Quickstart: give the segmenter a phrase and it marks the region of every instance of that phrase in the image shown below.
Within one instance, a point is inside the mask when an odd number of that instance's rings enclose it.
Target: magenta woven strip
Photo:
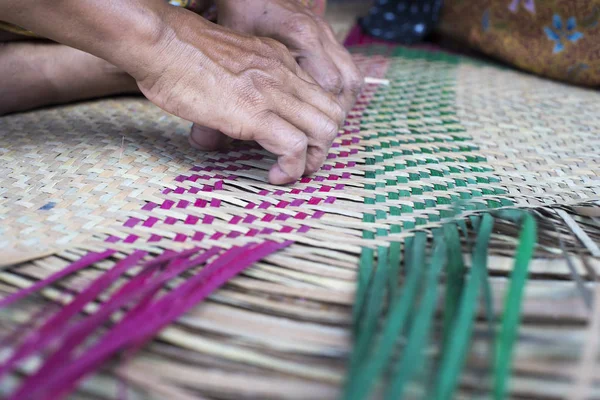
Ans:
[[[138,240],[140,238],[136,235],[131,234],[127,236],[123,241],[125,243],[131,244]]]
[[[126,304],[150,293],[156,293],[165,283],[189,269],[206,261],[215,255],[219,252],[219,248],[213,248],[192,259],[186,261],[186,257],[195,253],[200,249],[194,248],[180,253],[170,252],[169,256],[149,262],[142,266],[142,271],[129,281],[106,302],[101,307],[98,311],[75,327],[67,333],[65,341],[69,349],[75,347],[75,343],[79,343],[98,326],[106,320],[111,313],[126,305]],[[154,273],[154,269],[162,267],[166,262],[168,264],[164,272],[157,274]]]
[[[188,269],[203,263],[219,252],[218,248],[212,248],[196,258],[185,261],[185,257],[198,251],[198,247],[179,253],[171,252],[167,255],[160,256],[142,266],[142,271],[120,288],[106,303],[102,304],[96,312],[63,332],[61,344],[38,371],[24,382],[23,387],[27,384],[35,386],[43,381],[44,376],[59,368],[71,359],[72,355],[81,343],[99,327],[108,320],[111,315],[122,307],[139,298],[149,294],[153,295],[167,282]],[[166,262],[170,263],[164,272],[152,279],[153,270]],[[29,396],[35,393],[27,390],[22,391]]]
[[[25,336],[8,364],[0,368],[0,375],[31,354],[48,355],[41,368],[23,381],[11,399],[56,399],[69,393],[79,380],[102,365],[107,359],[123,349],[129,357],[161,330],[234,276],[257,261],[289,244],[266,241],[228,249],[212,248],[206,251],[196,248],[181,252],[167,251],[150,262],[142,263],[143,252],[136,252],[99,277],[60,311],[56,312],[38,328],[34,328],[36,336]],[[345,185],[352,176],[345,168],[355,166],[354,156],[358,149],[343,148],[359,143],[359,113],[366,108],[375,90],[367,86],[334,145],[326,166],[316,176],[303,178],[295,188],[284,187],[271,190],[254,190],[253,202],[246,202],[245,208],[260,215],[239,213],[221,220],[223,213],[197,215],[201,209],[232,206],[210,195],[215,192],[227,190],[238,178],[235,172],[251,170],[244,162],[265,160],[265,156],[247,148],[224,155],[208,155],[211,159],[202,166],[194,166],[187,174],[175,177],[175,184],[163,189],[161,199],[144,205],[139,212],[123,221],[120,233],[107,237],[106,242],[137,243],[146,240],[153,243],[168,240],[175,242],[234,239],[243,235],[247,237],[308,232],[310,219],[322,218],[326,214],[314,208],[334,203],[338,193],[347,190]],[[9,304],[71,273],[111,256],[114,251],[88,255],[60,272],[26,290],[23,295],[9,297],[0,302],[0,306]],[[114,293],[91,315],[81,313],[84,307],[99,296],[127,270],[138,265],[141,270]],[[174,233],[165,238],[146,229],[164,224],[182,226],[186,233]],[[383,58],[368,67],[366,75],[380,77],[388,62]],[[192,227],[198,224],[215,225],[222,229],[228,222],[230,229],[212,233],[194,232]],[[164,285],[188,271],[185,281],[164,295],[162,290]],[[253,226],[258,221],[270,222],[271,227]],[[123,311],[121,319],[111,326],[112,318]],[[201,270],[190,274],[190,269],[207,264]],[[198,193],[205,199],[195,198]]]
[[[103,291],[115,282],[123,273],[137,264],[147,253],[143,251],[136,251],[131,255],[118,263],[111,269],[96,279],[85,289],[57,313],[52,316],[39,328],[26,338],[24,342],[0,368],[0,378],[7,372],[19,361],[41,349],[45,345],[60,336],[71,318],[82,310],[84,306],[94,299]]]
[[[143,312],[137,314],[130,318],[125,318],[90,349],[77,358],[63,365],[63,368],[44,369],[26,380],[19,390],[14,393],[11,399],[38,398],[42,393],[45,398],[55,398],[66,395],[77,381],[100,366],[103,362],[117,351],[152,335],[195,305],[232,277],[262,258],[290,244],[289,242],[283,243],[266,242],[256,245],[249,245],[239,248],[232,248],[174,290],[164,296]]]
[[[28,288],[20,290],[0,301],[0,308],[5,307],[53,283],[54,282],[95,263],[107,259],[116,252],[113,250],[107,250],[100,253],[88,253],[79,260],[75,262],[66,268],[51,275],[49,277],[37,282]]]
[[[120,289],[119,293],[130,293],[136,283],[145,276],[147,272],[160,265],[170,258],[174,257],[175,252],[169,250],[153,260],[145,264],[144,269],[124,286],[124,287]],[[58,322],[55,314],[55,317],[51,317],[47,322],[52,322],[51,326],[58,332],[51,336],[51,332],[45,332],[45,335],[36,334],[33,336],[41,341],[37,343],[37,347],[40,348],[50,342],[64,330],[60,325],[57,325]],[[24,352],[23,345],[21,348],[17,349],[12,358],[23,358],[23,356],[18,356]],[[1,367],[4,369],[9,367],[9,361]],[[63,326],[66,321],[62,318]],[[71,345],[75,346],[74,342],[70,342]],[[129,258],[128,264],[133,259]],[[58,313],[64,313],[64,309]],[[100,279],[104,278],[104,275],[99,278]],[[108,272],[114,271],[114,268],[110,271]],[[189,253],[189,250],[184,253]]]

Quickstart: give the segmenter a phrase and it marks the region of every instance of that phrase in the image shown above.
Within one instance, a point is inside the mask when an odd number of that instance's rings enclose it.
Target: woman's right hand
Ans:
[[[128,72],[136,79],[143,94],[162,109],[200,125],[220,131],[234,139],[254,140],[267,150],[277,155],[278,159],[269,172],[269,181],[274,184],[285,184],[318,170],[326,158],[329,149],[345,116],[345,112],[335,96],[322,89],[309,75],[302,71],[286,47],[275,40],[242,35],[209,22],[189,11],[171,7],[159,40],[155,43],[146,63],[140,63]]]

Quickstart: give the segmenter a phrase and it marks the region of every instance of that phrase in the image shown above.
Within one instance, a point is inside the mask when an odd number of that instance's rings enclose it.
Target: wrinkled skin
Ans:
[[[351,109],[362,86],[363,80],[359,70],[354,64],[349,54],[336,39],[330,27],[322,18],[315,15],[309,10],[292,0],[232,0],[219,2],[219,24],[237,31],[263,37],[270,37],[282,43],[291,51],[301,68],[313,78],[322,88],[335,95],[346,113]],[[213,150],[224,146],[228,141],[227,137],[218,131],[194,124],[190,137],[191,144],[202,149]],[[335,136],[334,132],[322,132],[317,141],[310,141],[308,151],[309,158],[304,173],[311,173],[320,167]]]
[[[189,138],[192,145],[205,149],[216,149],[231,139],[254,140],[278,157],[269,174],[270,182],[278,185],[292,182],[319,169],[343,120],[355,101],[363,80],[348,54],[336,41],[328,24],[292,0],[221,0],[217,3],[221,26],[211,23],[191,11],[170,6],[163,0],[111,0],[111,7],[105,7],[104,3],[82,3],[77,0],[7,0],[0,8],[7,21],[25,27],[66,46],[56,44],[6,43],[0,54],[7,62],[0,66],[0,89],[6,88],[9,93],[25,93],[18,105],[17,96],[6,97],[7,104],[0,103],[0,112],[13,112],[33,107],[140,90],[148,99],[167,111],[195,123]]]

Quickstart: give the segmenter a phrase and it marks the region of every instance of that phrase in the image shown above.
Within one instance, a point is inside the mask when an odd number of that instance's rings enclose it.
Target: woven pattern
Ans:
[[[600,173],[598,150],[600,141],[594,131],[600,116],[596,93],[529,78],[513,79],[517,73],[468,65],[456,69],[456,57],[432,63],[424,52],[422,56],[395,59],[390,77],[395,83],[388,87],[368,86],[335,144],[322,171],[291,188],[276,188],[265,183],[266,169],[273,158],[259,148],[244,146],[225,154],[203,155],[189,149],[184,136],[188,125],[139,100],[116,100],[32,113],[31,117],[11,116],[1,119],[1,129],[10,141],[2,152],[3,199],[0,210],[3,216],[1,249],[45,250],[99,239],[114,243],[155,242],[165,238],[178,243],[190,240],[248,237],[275,232],[286,234],[303,233],[310,227],[330,230],[323,214],[340,214],[361,219],[363,210],[352,205],[366,198],[375,200],[367,179],[377,178],[381,182],[395,182],[392,197],[412,224],[418,218],[435,223],[454,200],[478,198],[482,206],[566,204],[597,199]],[[361,60],[369,75],[381,76],[389,63],[381,55]],[[456,72],[465,77],[455,89]],[[586,118],[573,117],[575,109],[586,114]],[[540,111],[531,115],[532,104],[538,103]],[[549,100],[538,99],[545,93],[552,93]],[[459,92],[455,108],[455,90]]]
[[[267,241],[295,243],[259,262],[165,330],[133,360],[96,377],[80,390],[103,397],[114,397],[113,374],[125,375],[139,393],[192,398],[196,395],[221,398],[333,398],[338,395],[350,349],[350,325],[357,267],[361,250],[403,241],[417,230],[438,227],[443,220],[455,217],[458,202],[467,213],[502,207],[589,204],[600,199],[598,94],[549,82],[440,53],[371,47],[355,49],[355,59],[367,76],[390,79],[390,85],[367,85],[334,144],[323,170],[290,187],[274,187],[265,182],[273,157],[256,146],[241,143],[226,153],[202,154],[188,147],[186,136],[189,125],[138,99],[107,100],[0,118],[0,249],[9,256],[2,263],[13,267],[0,273],[3,291],[11,293],[62,269],[91,251],[111,250],[124,256],[138,250],[156,254],[193,248],[226,250]],[[534,345],[517,351],[512,391],[522,395],[533,393],[543,398],[570,390],[570,382],[545,386],[558,365],[576,363],[588,312],[577,291],[567,262],[557,257],[555,236],[549,236],[529,270],[536,279],[529,283],[522,311],[526,321],[520,332],[536,339]],[[62,303],[118,261],[106,257],[42,292],[46,297]],[[506,257],[515,245],[508,227],[505,235],[495,238],[489,265],[494,298],[502,299],[508,289],[505,277],[513,264]],[[582,246],[589,252],[570,260],[578,278],[587,279],[594,275],[599,261],[587,255],[594,247]],[[479,388],[481,358],[474,356],[466,370],[461,392]],[[6,315],[2,329],[12,332],[14,323],[35,319],[39,304],[32,301],[24,308],[27,312]],[[548,364],[542,356],[566,335],[574,339],[556,354],[556,365]],[[549,331],[543,325],[550,317],[562,320],[563,332]],[[583,248],[566,234],[563,241],[567,249]],[[485,341],[476,327],[473,349]],[[587,207],[578,210],[597,217],[597,208]],[[32,263],[23,260],[45,255]]]
[[[189,128],[186,123],[166,115],[144,101],[129,100],[108,102],[36,113],[24,120],[21,116],[3,118],[2,132],[10,132],[12,144],[3,153],[3,175],[7,177],[2,186],[6,197],[2,204],[2,216],[8,216],[3,225],[3,248],[32,247],[36,248],[87,242],[95,235],[104,234],[103,241],[126,244],[138,240],[136,233],[143,236],[144,241],[154,242],[166,236],[174,242],[173,246],[188,239],[220,239],[223,233],[234,240],[241,232],[247,237],[274,232],[288,233],[297,232],[305,218],[318,219],[323,215],[322,208],[332,203],[350,179],[350,173],[341,170],[356,167],[358,149],[341,148],[343,142],[358,142],[357,129],[348,126],[347,137],[336,144],[322,172],[313,177],[304,179],[294,188],[278,188],[266,184],[266,169],[273,158],[258,147],[244,146],[225,154],[202,155],[190,149],[183,134]],[[382,60],[368,59],[373,73],[377,73]],[[176,221],[179,236],[170,234]],[[33,138],[29,133],[33,129],[41,133]],[[239,209],[247,210],[240,221]],[[297,197],[294,201],[286,201],[290,195]],[[251,230],[243,225],[261,228]],[[289,216],[294,219],[283,225]],[[358,117],[351,123],[358,124]]]

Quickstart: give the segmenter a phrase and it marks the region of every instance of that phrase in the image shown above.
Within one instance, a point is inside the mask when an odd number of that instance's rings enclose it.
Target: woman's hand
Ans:
[[[253,34],[272,36],[287,42],[308,73],[300,67],[286,46],[272,39],[260,38],[237,33],[209,22],[192,12],[171,6],[164,0],[118,0],[83,2],[79,0],[5,0],[0,2],[0,14],[4,20],[28,29],[48,38],[102,58],[133,76],[142,92],[158,106],[176,115],[237,139],[254,140],[279,157],[270,171],[269,180],[276,185],[294,181],[302,175],[314,172],[321,166],[347,110],[359,85],[357,76],[343,59],[351,63],[340,47],[334,47],[331,32],[322,33],[323,24],[297,7],[284,1],[240,0],[223,1],[221,5],[229,19]],[[312,38],[323,46],[315,49],[301,38]],[[242,11],[251,14],[248,20],[240,21]],[[339,74],[342,84],[337,83],[332,74]],[[320,65],[325,72],[320,74]]]
[[[195,123],[222,132],[233,139],[254,140],[278,157],[277,163],[270,169],[269,180],[275,184],[286,184],[319,169],[346,114],[337,97],[326,91],[299,67],[293,56],[284,45],[272,39],[242,35],[213,24],[186,10],[173,8],[166,20],[167,28],[145,64],[128,72],[136,79],[141,90],[146,97],[165,110]]]
[[[351,110],[363,85],[363,78],[348,52],[336,39],[329,25],[321,18],[315,15],[311,11],[294,0],[217,0],[219,24],[235,31],[257,36],[273,38],[287,46],[303,70],[311,76],[322,88],[336,96],[346,114]],[[190,140],[195,147],[207,150],[212,150],[222,147],[227,141],[223,134],[213,129],[195,125],[192,129]],[[316,150],[321,154],[323,148]],[[309,153],[315,152],[309,148]]]
[[[310,75],[326,90],[336,95],[347,113],[352,108],[363,85],[363,78],[348,52],[336,39],[328,23],[295,0],[217,0],[219,24],[239,32],[264,37],[272,38],[284,44],[292,53],[304,71]]]

